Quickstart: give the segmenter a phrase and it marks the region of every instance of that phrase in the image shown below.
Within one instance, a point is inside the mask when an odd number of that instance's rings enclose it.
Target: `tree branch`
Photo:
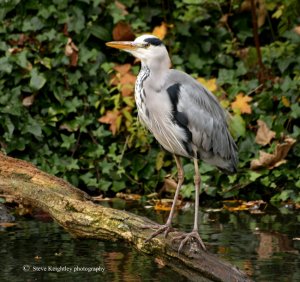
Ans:
[[[264,84],[266,79],[266,72],[265,67],[262,61],[262,57],[261,53],[259,35],[258,28],[256,2],[255,0],[250,0],[251,4],[252,24],[253,28],[252,29],[257,55],[259,70],[258,78],[260,83],[260,84]]]
[[[142,229],[142,226],[150,224],[155,225],[153,221],[124,211],[103,207],[92,202],[90,197],[82,191],[74,187],[65,181],[56,177],[46,174],[27,162],[8,157],[0,153],[0,192],[13,195],[17,202],[25,202],[40,208],[49,213],[54,220],[74,236],[82,238],[93,238],[102,240],[117,241],[125,241],[143,253],[150,254],[160,259],[162,263],[169,266],[192,281],[198,281],[202,276],[214,281],[251,281],[246,275],[228,263],[220,260],[217,256],[200,250],[200,252],[189,254],[188,246],[178,255],[178,245],[171,242],[173,236],[181,234],[181,232],[175,232],[170,234],[168,240],[160,236],[145,244],[145,239],[149,237],[152,230]]]

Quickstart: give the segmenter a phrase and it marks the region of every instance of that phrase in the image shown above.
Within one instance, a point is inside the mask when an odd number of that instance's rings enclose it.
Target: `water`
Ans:
[[[152,257],[140,254],[131,247],[125,243],[117,243],[101,242],[96,240],[74,239],[54,222],[21,217],[17,217],[17,225],[4,229],[0,229],[0,281],[114,281],[186,281],[186,278],[179,275],[167,267],[162,267],[154,261]],[[272,282],[277,281],[300,281],[300,212],[284,209],[278,210],[273,210],[263,214],[252,214],[247,211],[234,213],[225,211],[201,210],[200,217],[201,221],[200,230],[201,235],[209,251],[214,253],[242,269],[256,281]],[[145,215],[159,222],[164,222],[169,214],[164,212],[157,213],[151,210],[145,210],[142,206],[121,201],[112,203],[113,207],[125,208],[132,212]],[[193,219],[193,209],[177,212],[174,222],[174,226],[187,231],[191,230]]]

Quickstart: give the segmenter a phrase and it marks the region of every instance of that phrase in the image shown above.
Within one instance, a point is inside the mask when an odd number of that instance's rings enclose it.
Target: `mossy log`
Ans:
[[[159,236],[147,243],[144,242],[154,230],[144,229],[141,226],[148,225],[155,225],[156,223],[144,217],[138,216],[129,212],[107,208],[93,202],[91,198],[84,192],[74,187],[65,181],[41,171],[31,164],[27,162],[9,157],[0,153],[0,192],[12,195],[17,202],[24,202],[41,209],[50,214],[53,219],[67,231],[74,236],[81,238],[90,238],[102,240],[125,242],[129,243],[139,251],[153,256],[158,259],[162,264],[170,267],[181,274],[185,276],[191,281],[252,281],[247,276],[235,267],[226,262],[220,260],[217,256],[205,251],[201,251],[190,253],[188,247],[184,247],[180,254],[178,254],[178,244],[171,241],[173,237],[182,234],[182,232],[176,232],[170,233],[167,239]]]

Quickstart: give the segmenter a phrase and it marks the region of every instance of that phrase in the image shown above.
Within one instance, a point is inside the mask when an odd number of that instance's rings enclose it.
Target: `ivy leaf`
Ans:
[[[246,132],[246,127],[244,119],[239,114],[235,114],[235,115],[231,117],[229,126],[231,131],[232,131],[233,136],[236,138],[240,137],[240,136],[244,137]]]
[[[46,81],[45,76],[44,78],[43,74],[39,74],[37,70],[36,69],[32,69],[31,73],[31,77],[29,85],[34,91],[39,90],[45,85]]]
[[[112,189],[114,192],[118,192],[126,188],[126,185],[124,181],[113,181],[113,184]]]
[[[8,74],[11,73],[12,69],[12,65],[9,62],[9,61],[7,57],[4,57],[0,58],[0,71],[2,71],[8,73]]]
[[[299,104],[295,103],[297,104],[293,104],[291,107],[292,112],[291,115],[294,119],[295,117],[295,119],[300,117],[300,108]]]
[[[163,168],[164,163],[164,159],[165,153],[164,151],[160,151],[157,155],[156,160],[156,165],[155,163],[156,170],[159,170],[157,171],[161,170],[162,166]]]
[[[235,101],[231,103],[232,110],[237,113],[244,113],[251,114],[252,112],[252,110],[249,104],[248,104],[252,99],[251,97],[247,96],[245,96],[241,93],[239,93],[236,97]]]
[[[61,144],[61,148],[64,148],[69,149],[75,144],[76,140],[73,132],[70,136],[69,136],[62,134],[61,133],[61,137],[63,141],[63,143]]]

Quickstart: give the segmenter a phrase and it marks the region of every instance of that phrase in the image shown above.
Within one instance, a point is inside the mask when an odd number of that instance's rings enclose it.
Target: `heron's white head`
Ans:
[[[170,67],[170,59],[167,50],[165,46],[161,40],[155,36],[146,34],[136,38],[134,41],[115,41],[106,43],[107,46],[119,49],[126,51],[130,53],[134,56],[139,59],[145,64],[149,66],[158,66],[156,65],[164,66],[168,68]]]

